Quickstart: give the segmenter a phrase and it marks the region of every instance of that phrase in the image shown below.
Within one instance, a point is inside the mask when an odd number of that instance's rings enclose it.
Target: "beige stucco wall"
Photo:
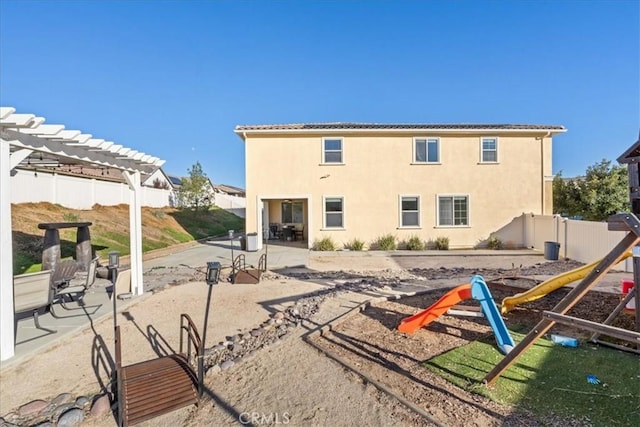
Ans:
[[[247,205],[246,232],[256,232],[261,221],[258,200],[271,199],[269,221],[278,222],[272,213],[279,211],[278,199],[291,198],[306,199],[309,204],[305,211],[309,240],[330,236],[340,244],[355,238],[369,242],[382,234],[393,233],[400,241],[416,234],[426,240],[444,236],[449,237],[451,247],[471,247],[506,225],[523,212],[538,214],[551,213],[551,186],[545,187],[545,177],[551,176],[551,137],[542,141],[534,135],[483,134],[498,137],[498,164],[480,164],[481,135],[387,134],[278,135],[252,134],[245,135]],[[468,227],[436,227],[437,195],[469,195],[470,223]],[[413,138],[422,136],[440,137],[440,164],[413,164]],[[399,227],[399,195],[420,195],[420,213],[421,227],[417,229],[403,229]],[[323,196],[344,196],[344,230],[323,229]],[[343,137],[343,165],[322,165],[322,136],[329,137]]]

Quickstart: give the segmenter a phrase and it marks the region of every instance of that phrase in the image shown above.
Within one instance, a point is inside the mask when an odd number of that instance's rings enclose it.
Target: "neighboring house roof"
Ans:
[[[241,188],[229,185],[223,184],[214,184],[213,186],[215,191],[216,191],[232,195],[239,195],[244,196],[245,194],[245,190]]]
[[[142,183],[143,186],[147,186],[154,187],[156,179],[157,180],[168,183],[169,187],[173,187],[173,184],[167,175],[161,167],[152,174],[147,177]]]
[[[180,186],[182,183],[182,179],[179,177],[171,175],[167,175],[168,180],[175,186]]]
[[[456,131],[543,131],[557,133],[567,132],[564,126],[556,125],[530,124],[393,124],[339,122],[335,123],[311,123],[289,124],[251,125],[237,125],[234,131],[239,134],[246,132],[262,132],[285,131],[297,132],[304,131],[445,131],[447,132]]]

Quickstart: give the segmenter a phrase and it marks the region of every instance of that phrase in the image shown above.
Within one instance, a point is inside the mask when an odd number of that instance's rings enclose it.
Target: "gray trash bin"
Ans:
[[[240,249],[244,251],[246,250],[246,245],[247,247],[246,241],[247,241],[245,236],[239,236],[238,239],[240,243]]]
[[[547,241],[543,244],[545,244],[544,253],[544,258],[547,260],[558,260],[559,256],[559,252],[560,244],[556,242],[551,241]]]
[[[255,233],[248,233],[246,236],[246,250],[249,251],[257,251],[258,249],[258,233],[253,232]]]

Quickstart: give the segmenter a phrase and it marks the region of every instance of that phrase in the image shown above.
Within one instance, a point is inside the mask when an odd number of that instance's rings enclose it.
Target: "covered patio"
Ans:
[[[129,215],[131,280],[131,290],[134,295],[138,296],[143,294],[141,199],[140,195],[143,178],[153,173],[164,164],[164,160],[103,139],[99,139],[78,130],[66,130],[63,124],[44,124],[45,118],[30,114],[21,114],[11,107],[0,107],[0,313],[0,361],[6,361],[15,355],[14,297],[13,290],[13,256],[11,202],[11,180],[16,168],[37,172],[44,169],[51,172],[65,168],[83,168],[97,175],[106,173],[120,174],[130,190]]]
[[[262,198],[263,207],[262,212],[262,229],[265,230],[264,239],[268,238],[270,242],[277,242],[283,244],[299,243],[308,242],[309,228],[309,203],[306,197],[297,196],[287,197]]]

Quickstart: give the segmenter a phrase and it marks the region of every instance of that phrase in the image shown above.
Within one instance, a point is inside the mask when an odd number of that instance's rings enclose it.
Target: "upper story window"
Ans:
[[[494,163],[498,162],[498,141],[496,137],[487,137],[481,139],[481,162],[486,163]]]
[[[326,197],[324,200],[324,224],[325,228],[344,228],[344,201],[343,197]]]
[[[343,140],[340,138],[323,138],[323,163],[343,163]]]
[[[414,138],[414,163],[439,163],[440,159],[439,138]]]
[[[420,227],[420,200],[419,196],[400,196],[400,227]]]
[[[465,195],[461,196],[438,196],[438,226],[469,226],[469,197]]]

